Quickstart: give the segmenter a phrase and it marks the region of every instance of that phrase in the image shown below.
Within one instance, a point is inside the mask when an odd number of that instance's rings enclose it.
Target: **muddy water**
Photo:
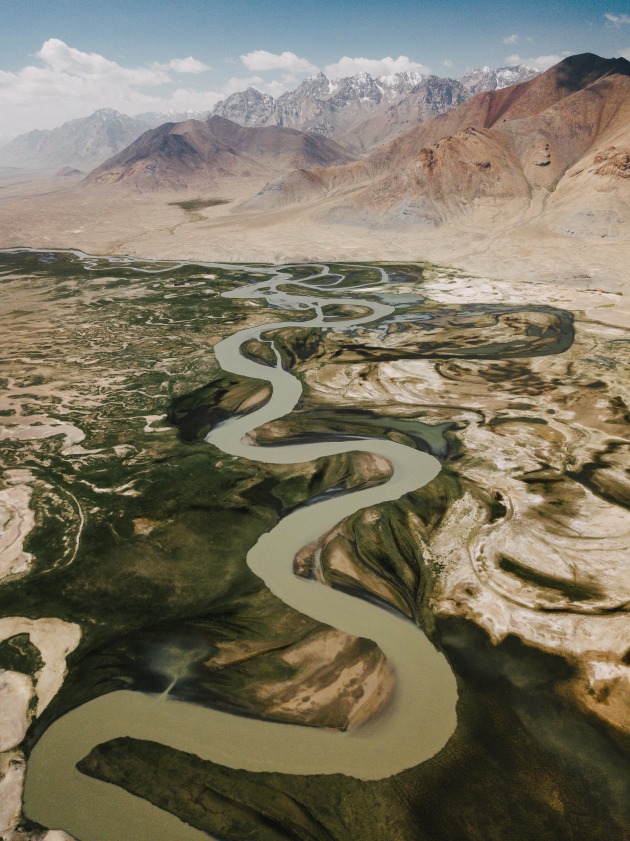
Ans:
[[[130,692],[116,692],[91,701],[52,724],[31,754],[24,803],[27,815],[48,827],[62,828],[84,841],[153,841],[157,838],[176,838],[180,841],[209,838],[164,812],[122,790],[79,774],[73,766],[98,743],[123,735],[160,742],[234,768],[293,773],[343,773],[364,779],[383,778],[428,759],[443,746],[455,728],[456,684],[448,664],[415,625],[390,612],[317,583],[296,578],[292,572],[293,557],[300,548],[358,509],[396,498],[431,481],[440,470],[439,462],[429,455],[386,440],[360,439],[353,441],[258,448],[242,440],[249,431],[292,410],[301,394],[300,382],[280,367],[261,366],[240,355],[241,344],[251,338],[263,338],[267,330],[296,325],[291,321],[242,330],[214,347],[218,362],[225,371],[268,380],[274,385],[272,399],[254,414],[230,420],[211,432],[207,440],[226,452],[256,462],[293,463],[341,452],[361,450],[383,455],[393,466],[393,476],[386,484],[308,506],[289,515],[256,543],[246,561],[276,595],[298,610],[349,633],[370,638],[378,644],[395,670],[397,682],[393,701],[377,719],[347,734],[253,720],[182,702]],[[331,299],[318,300],[312,285],[304,296],[285,295],[277,287],[292,279],[290,271],[280,271],[272,278],[225,294],[235,297],[264,297],[273,306],[316,310],[315,318],[299,325],[330,327],[320,308]],[[351,297],[335,301],[368,307],[371,314],[343,322],[346,328],[391,314],[393,307]],[[311,285],[328,273],[325,266],[308,280]]]

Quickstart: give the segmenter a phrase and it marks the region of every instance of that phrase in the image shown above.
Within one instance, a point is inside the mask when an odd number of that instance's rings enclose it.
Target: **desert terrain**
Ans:
[[[97,194],[76,185],[68,186],[63,179],[25,173],[5,174],[0,181],[0,248],[28,246],[41,249],[77,248],[87,253],[170,260],[236,262],[375,261],[427,260],[498,282],[526,281],[553,284],[557,300],[581,308],[597,308],[600,320],[629,318],[627,258],[629,244],[624,238],[573,237],[556,233],[537,223],[535,207],[522,209],[511,218],[502,206],[490,200],[477,208],[473,219],[463,218],[434,228],[386,224],[363,225],[322,220],[328,202],[323,198],[312,206],[287,208],[261,214],[239,210],[239,206],[265,185],[264,179],[253,183],[227,180],[201,195],[197,190],[163,194],[136,193],[101,187]],[[227,203],[192,211],[183,210],[177,202],[197,201],[201,203],[224,198]]]

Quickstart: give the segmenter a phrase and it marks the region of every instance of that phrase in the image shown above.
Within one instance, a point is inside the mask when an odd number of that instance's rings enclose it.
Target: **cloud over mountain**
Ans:
[[[222,97],[219,91],[202,91],[181,86],[181,77],[201,74],[210,69],[205,63],[191,56],[132,67],[126,66],[94,52],[85,52],[70,46],[60,39],[51,38],[46,40],[36,55],[40,63],[28,65],[15,72],[0,70],[0,105],[2,109],[4,125],[16,132],[29,127],[33,113],[37,113],[38,124],[43,127],[58,125],[61,121],[85,115],[93,110],[95,105],[104,104],[133,114],[145,110],[182,110],[200,106],[210,108]]]
[[[516,53],[506,56],[506,63],[512,65],[526,65],[541,70],[546,70],[558,63],[570,54],[567,50],[560,55],[555,54],[541,55],[534,57],[523,58],[520,54]]]
[[[328,65],[323,69],[327,77],[333,79],[352,76],[362,72],[367,73],[372,76],[384,76],[407,72],[415,72],[423,74],[430,74],[430,69],[421,63],[411,60],[407,56],[401,55],[394,59],[390,56],[379,59],[371,59],[363,57],[354,57],[344,56],[337,62]]]
[[[278,70],[294,73],[310,73],[317,72],[318,68],[307,59],[298,57],[294,52],[286,51],[280,54],[276,54],[263,50],[255,50],[241,56],[241,60],[248,70],[255,72]]]

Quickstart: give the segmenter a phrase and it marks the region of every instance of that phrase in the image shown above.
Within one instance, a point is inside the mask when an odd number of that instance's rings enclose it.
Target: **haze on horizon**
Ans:
[[[398,0],[385,6],[376,0],[328,2],[276,0],[192,0],[184,5],[168,0],[155,3],[142,0],[129,5],[119,0],[24,0],[18,5],[5,3],[0,9],[0,104],[1,110],[0,139],[35,128],[50,128],[107,106],[131,115],[147,111],[208,110],[228,94],[252,86],[276,96],[295,87],[308,75],[323,70],[330,79],[365,71],[375,76],[409,70],[457,78],[474,67],[527,64],[544,70],[571,53],[591,51],[609,57],[621,55],[630,59],[630,17],[613,2],[534,2],[522,7],[505,2],[414,2]]]

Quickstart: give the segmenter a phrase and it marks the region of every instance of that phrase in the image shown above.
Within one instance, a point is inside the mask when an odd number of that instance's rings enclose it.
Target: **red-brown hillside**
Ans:
[[[624,59],[604,59],[588,54],[568,58],[533,80],[505,89],[477,95],[451,111],[414,128],[379,149],[366,160],[315,170],[307,175],[294,172],[269,185],[248,206],[253,208],[312,201],[326,197],[329,210],[335,215],[389,214],[393,219],[440,223],[456,212],[472,210],[477,202],[515,201],[524,211],[539,192],[550,194],[561,186],[571,169],[614,146],[614,161],[630,152],[630,63]],[[619,176],[613,164],[599,169],[598,189],[614,194],[620,224],[630,210],[629,179]],[[588,202],[588,195],[572,197],[575,202]]]

